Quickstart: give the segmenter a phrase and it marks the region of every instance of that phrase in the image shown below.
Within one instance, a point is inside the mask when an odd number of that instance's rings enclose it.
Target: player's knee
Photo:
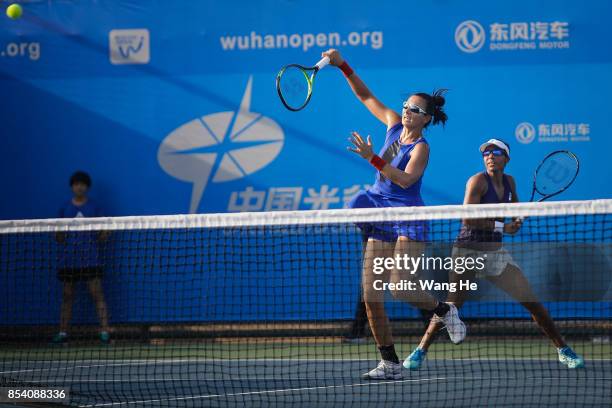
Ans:
[[[547,314],[547,310],[546,309],[541,303],[537,302],[533,302],[529,301],[530,302],[521,302],[521,303],[533,316]]]
[[[364,297],[364,302],[366,309],[367,314],[368,316],[372,316],[380,314],[383,309],[383,304],[379,301],[366,300]]]

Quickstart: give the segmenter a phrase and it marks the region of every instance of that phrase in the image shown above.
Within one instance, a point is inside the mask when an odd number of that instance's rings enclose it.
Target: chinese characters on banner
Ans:
[[[369,185],[360,185],[356,184],[346,188],[334,187],[324,184],[318,188],[290,187],[271,187],[267,190],[255,190],[251,185],[242,191],[235,191],[231,193],[227,209],[228,211],[233,212],[270,211],[286,211],[302,209],[313,210],[318,210],[343,208],[359,190],[371,188]]]

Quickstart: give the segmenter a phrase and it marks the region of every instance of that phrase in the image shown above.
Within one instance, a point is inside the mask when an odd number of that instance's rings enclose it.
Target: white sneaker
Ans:
[[[376,368],[362,375],[363,379],[380,380],[394,380],[403,379],[402,372],[401,373],[402,368],[401,364],[397,363],[398,364],[388,361],[382,359]]]
[[[446,303],[449,305],[450,309],[444,316],[440,317],[434,314],[433,321],[442,321],[446,328],[448,332],[449,336],[451,340],[454,344],[458,344],[462,342],[466,336],[466,327],[464,323],[460,320],[456,306],[450,303]]]

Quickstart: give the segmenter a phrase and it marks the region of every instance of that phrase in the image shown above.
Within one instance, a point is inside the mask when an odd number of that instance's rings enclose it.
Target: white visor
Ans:
[[[494,145],[498,147],[503,150],[506,154],[509,159],[510,156],[509,151],[509,147],[503,142],[497,139],[489,139],[488,141],[480,145],[480,153],[484,152],[485,148],[490,145]]]

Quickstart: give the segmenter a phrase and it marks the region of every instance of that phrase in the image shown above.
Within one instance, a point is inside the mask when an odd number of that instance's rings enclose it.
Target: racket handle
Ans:
[[[323,58],[315,65],[318,70],[322,69],[323,68],[328,65],[330,61],[329,56],[328,58],[327,56]]]

